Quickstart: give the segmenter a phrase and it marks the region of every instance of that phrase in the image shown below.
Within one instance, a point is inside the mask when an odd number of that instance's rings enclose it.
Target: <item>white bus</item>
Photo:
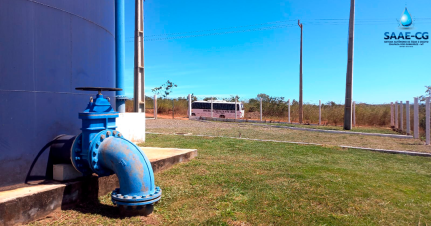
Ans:
[[[213,117],[216,118],[229,118],[234,119],[235,117],[235,102],[229,102],[216,100],[214,101],[213,102]],[[196,101],[192,103],[192,107],[191,116],[202,117],[211,117],[211,101]],[[237,118],[243,118],[244,116],[244,107],[242,103],[241,102],[237,102]]]

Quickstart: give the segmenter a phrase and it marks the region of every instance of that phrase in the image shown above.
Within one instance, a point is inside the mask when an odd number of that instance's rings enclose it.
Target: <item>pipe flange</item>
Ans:
[[[133,195],[121,194],[119,188],[116,189],[112,192],[111,197],[112,202],[117,205],[132,206],[139,206],[151,204],[156,202],[160,200],[161,199],[162,191],[159,187],[155,187],[157,188],[151,193],[144,193],[137,195]]]
[[[112,175],[115,172],[105,169],[106,168],[100,166],[99,163],[99,149],[100,145],[108,139],[116,139],[121,138],[119,139],[124,139],[121,133],[115,130],[111,130],[107,129],[100,132],[96,135],[95,135],[90,144],[88,156],[89,163],[90,161],[90,166],[93,171],[98,174],[99,177]]]
[[[91,175],[92,173],[91,169],[89,168],[88,163],[86,157],[86,152],[85,154],[82,148],[82,133],[77,136],[73,142],[70,152],[70,156],[72,164],[75,169],[80,172],[85,176]]]

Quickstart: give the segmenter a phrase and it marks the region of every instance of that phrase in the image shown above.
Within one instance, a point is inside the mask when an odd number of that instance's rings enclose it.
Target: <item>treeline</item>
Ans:
[[[259,112],[260,104],[260,98],[262,98],[262,109],[264,117],[268,119],[281,120],[286,121],[288,117],[288,102],[282,97],[271,97],[265,94],[260,94],[255,98],[250,99],[246,105],[245,103],[246,118],[248,113],[255,112]],[[357,125],[378,126],[383,126],[390,125],[390,104],[372,105],[361,103],[356,103],[356,121]],[[338,104],[332,101],[326,103],[322,103],[322,123],[329,125],[342,125],[344,120],[344,104]],[[318,123],[319,119],[319,105],[305,102],[303,105],[303,119],[305,123]],[[290,111],[291,121],[294,122],[299,122],[299,102],[292,99]]]
[[[172,113],[172,109],[174,109],[175,114],[182,115],[187,115],[187,98],[180,97],[175,99],[161,98],[157,98],[157,110],[158,114],[170,114]],[[154,111],[154,102],[152,97],[146,96],[145,99],[146,106],[145,106],[147,114],[148,113],[153,113]],[[133,100],[127,100],[126,103],[126,112],[133,112],[133,104],[134,106]]]

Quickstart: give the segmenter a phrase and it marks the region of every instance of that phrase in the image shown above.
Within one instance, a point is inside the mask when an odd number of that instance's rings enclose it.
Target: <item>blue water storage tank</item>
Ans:
[[[28,180],[44,179],[46,175],[49,150],[45,151],[34,165],[33,169],[29,172],[32,164],[38,155],[50,141],[60,134],[80,134],[81,121],[78,117],[78,112],[82,112],[84,106],[89,100],[91,93],[75,90],[75,87],[115,87],[115,0],[0,0],[0,187],[20,184]],[[104,95],[110,97],[110,102],[115,107],[115,93],[105,91]]]

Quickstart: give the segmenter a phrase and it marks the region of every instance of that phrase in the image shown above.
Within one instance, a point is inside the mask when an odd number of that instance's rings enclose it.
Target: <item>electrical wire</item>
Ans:
[[[181,39],[195,37],[199,37],[210,36],[221,35],[239,33],[250,32],[254,31],[269,30],[280,28],[283,28],[296,26],[298,25],[293,24],[289,24],[287,25],[283,25],[266,27],[250,29],[240,30],[230,31],[214,33],[202,34],[193,35],[179,36],[168,37],[158,38],[152,38],[148,39],[144,38],[144,41],[153,41],[168,40]],[[130,41],[126,41],[129,42],[134,42],[134,40]]]
[[[149,35],[143,37],[148,37],[165,36],[177,35],[193,33],[208,32],[220,30],[224,30],[240,28],[256,26],[260,26],[270,24],[285,23],[293,21],[297,21],[295,20],[285,20],[281,21],[278,21],[262,23],[249,25],[236,26],[223,28],[210,29],[204,30],[191,31],[187,32],[168,33],[165,34]],[[133,37],[128,37],[131,38],[135,38]]]
[[[205,30],[200,30],[184,32],[169,33],[152,35],[146,35],[143,37],[169,36],[175,36],[183,34],[197,33],[204,32],[208,32],[220,30],[224,30],[240,28],[246,27],[259,26],[270,24],[285,23],[292,21],[298,21],[296,20],[283,20],[281,21],[276,21],[263,23],[248,25],[237,26],[222,28],[209,29]],[[348,22],[348,19],[306,19],[302,21],[310,21],[313,23],[323,23],[319,21],[329,21],[324,23],[331,23],[330,21],[339,21]],[[385,21],[385,19],[381,19],[380,20],[376,19],[359,19],[355,21],[364,21],[371,22],[375,21],[376,22],[381,21]],[[134,38],[134,36],[130,37],[126,37],[129,38]],[[312,22],[314,21],[318,21],[318,22]],[[309,23],[311,22],[307,22],[305,23]],[[388,19],[386,19],[386,20],[390,20]]]
[[[290,22],[298,20],[284,20],[282,21],[276,21],[256,24],[236,26],[231,27],[192,31],[171,33],[151,35],[144,36],[144,41],[151,41],[172,40],[189,38],[196,37],[202,37],[220,35],[239,33],[267,30],[297,26],[297,23],[293,24]],[[322,18],[318,19],[307,19],[301,20],[302,23],[308,25],[348,25],[350,19],[339,19]],[[355,25],[372,25],[393,24],[395,19],[355,19]],[[214,31],[227,30],[248,27],[261,26],[270,24],[281,24],[279,25],[246,29],[221,32],[217,32],[201,34],[187,35],[182,34],[188,34],[210,32]],[[420,24],[426,23],[430,23],[431,18],[415,18],[415,20],[418,20]],[[130,39],[134,39],[136,37],[127,37]],[[128,42],[134,42],[134,40],[129,40]]]

